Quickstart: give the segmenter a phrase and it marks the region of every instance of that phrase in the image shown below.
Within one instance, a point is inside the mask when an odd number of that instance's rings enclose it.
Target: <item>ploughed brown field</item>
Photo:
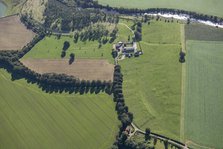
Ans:
[[[0,18],[0,50],[18,50],[22,49],[25,45],[31,41],[35,35],[32,31],[27,29],[25,25],[21,22],[19,16],[15,15],[13,16],[2,18]]]
[[[69,59],[63,59],[57,60],[53,59],[23,59],[25,60],[21,60],[23,64],[32,70],[33,70],[41,74],[46,73],[51,73],[64,74],[71,75],[80,79],[87,80],[107,80],[105,81],[113,80],[113,77],[114,65],[110,64],[107,60],[87,59],[75,59],[75,61],[71,64],[69,64]]]

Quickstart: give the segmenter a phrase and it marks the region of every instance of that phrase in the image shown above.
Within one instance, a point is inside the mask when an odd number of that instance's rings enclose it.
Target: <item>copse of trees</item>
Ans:
[[[44,13],[45,19],[44,25],[46,28],[50,28],[54,30],[55,31],[59,31],[68,32],[76,30],[80,30],[93,24],[98,22],[102,22],[117,23],[119,19],[117,15],[105,13],[105,12],[99,9],[95,9],[89,8],[83,9],[79,6],[83,7],[89,1],[79,1],[81,0],[76,1],[48,0],[48,3],[46,9]],[[58,20],[58,18],[61,18],[61,21]],[[93,5],[88,4],[92,7]]]

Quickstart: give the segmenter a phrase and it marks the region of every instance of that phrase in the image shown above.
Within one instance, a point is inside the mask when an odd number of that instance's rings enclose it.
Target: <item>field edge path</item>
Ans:
[[[186,64],[184,63],[182,63],[182,74],[181,78],[182,76],[181,81],[181,105],[180,120],[180,139],[183,143],[185,139],[184,136],[184,120],[185,104],[185,89],[186,73]],[[186,53],[186,47],[185,43],[186,45],[185,36],[185,25],[183,24],[181,24],[181,41],[182,51]]]

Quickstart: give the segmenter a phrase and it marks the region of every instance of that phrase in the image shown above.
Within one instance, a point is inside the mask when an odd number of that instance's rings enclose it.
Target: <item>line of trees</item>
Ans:
[[[137,42],[142,40],[142,23],[141,22],[137,22],[136,25],[136,29],[134,33],[135,37],[135,39]]]
[[[116,108],[115,108],[117,112],[118,116],[118,118],[121,122],[121,124],[120,128],[119,133],[117,136],[116,140],[113,144],[112,149],[121,148],[125,148],[125,143],[127,139],[127,135],[125,131],[126,127],[132,123],[133,119],[133,114],[128,111],[128,106],[125,105],[125,102],[123,92],[122,90],[123,76],[121,72],[121,67],[120,65],[116,65],[114,69],[113,87],[112,92],[113,90],[113,99],[116,104]]]
[[[125,103],[122,87],[123,81],[123,75],[121,72],[121,67],[120,65],[116,65],[114,69],[113,87],[112,90],[113,95],[113,99],[116,104],[116,109],[118,116],[119,121],[120,119],[121,124],[118,135],[116,136],[116,140],[113,144],[111,148],[114,149],[154,149],[154,147],[147,144],[148,143],[137,142],[131,139],[128,139],[128,135],[126,131],[125,131],[128,125],[129,127],[133,121],[133,114],[130,112],[129,111],[128,107]],[[147,130],[147,134],[146,135],[147,139],[149,139],[150,131]]]
[[[94,93],[105,92],[109,94],[111,94],[112,88],[112,82],[110,81],[92,80],[94,81],[84,80],[79,80],[79,79],[72,76],[69,76],[65,74],[58,74],[52,73],[40,74],[36,72],[31,70],[22,64],[19,60],[18,56],[19,52],[17,51],[2,51],[4,52],[0,52],[0,66],[1,68],[5,68],[10,74],[11,72],[12,80],[14,80],[24,78],[26,79],[28,83],[36,83],[43,91],[50,92],[63,92],[63,91],[71,93],[78,93],[82,94],[90,92],[90,93]]]
[[[42,24],[41,24],[30,17],[26,14],[21,14],[20,19],[23,24],[28,28],[26,29],[30,29],[35,33],[41,35],[45,35],[47,31],[45,29]]]

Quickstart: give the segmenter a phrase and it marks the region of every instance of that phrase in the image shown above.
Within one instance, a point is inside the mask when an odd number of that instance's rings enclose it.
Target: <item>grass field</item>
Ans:
[[[223,86],[223,77],[222,73],[223,67],[223,42],[187,41],[187,70],[186,87],[185,120],[185,137],[186,141],[191,141],[201,146],[216,148],[222,148],[223,144],[222,139],[223,130],[222,126],[223,122],[223,118],[222,114],[223,108],[223,100],[222,102],[223,94],[222,90]]]
[[[185,35],[187,40],[194,40],[211,41],[223,41],[223,29],[221,28],[217,28],[205,25],[199,24],[188,24],[190,25],[185,25]]]
[[[159,44],[180,44],[181,41],[180,36],[180,26],[179,24],[175,22],[173,23],[169,23],[162,21],[158,21],[152,20],[150,24],[151,25],[144,24],[142,29],[143,33],[142,34],[143,42]]]
[[[181,48],[180,41],[180,24],[172,23],[166,23],[166,27],[164,22],[155,22],[157,21],[151,23],[151,25],[144,24],[142,29],[143,33],[141,44],[142,49],[144,54],[138,58],[126,59],[120,62],[122,69],[124,77],[124,85],[123,87],[126,103],[128,106],[130,111],[134,113],[134,121],[140,128],[144,129],[147,127],[151,128],[152,131],[179,140],[180,134],[180,114],[181,92],[181,65],[178,61],[179,52]],[[152,33],[153,29],[158,32]],[[171,36],[166,36],[169,34]],[[154,39],[151,37],[155,37]]]
[[[118,122],[114,104],[112,100],[108,95],[102,94],[95,95],[95,94],[78,95],[62,94],[49,94],[45,93],[35,86],[36,85],[27,84],[25,80],[11,81],[10,75],[2,69],[0,69],[0,145],[0,149],[7,149],[19,148],[26,149],[40,149],[38,148],[46,149],[53,148],[57,149],[66,148],[78,149],[83,148],[89,148],[100,149],[109,148],[115,139],[115,135],[118,130]]]
[[[109,44],[103,45],[99,50],[98,45],[99,45],[97,41],[91,41],[74,43],[73,40],[73,38],[69,37],[62,36],[59,40],[54,36],[50,36],[52,37],[45,37],[42,41],[35,45],[35,47],[28,53],[22,58],[24,59],[31,58],[35,58],[42,59],[40,58],[49,59],[61,59],[61,54],[63,46],[63,44],[65,41],[69,41],[70,42],[70,46],[68,50],[66,52],[66,57],[64,58],[68,58],[70,57],[70,53],[74,53],[75,54],[75,58],[88,58],[107,59],[110,61],[109,62],[113,63],[112,54],[111,56],[112,48],[112,44]]]
[[[98,0],[98,1],[100,4],[107,5],[107,4],[114,7],[118,7],[135,8],[139,8],[143,9],[150,8],[170,8],[181,9],[186,10],[193,11],[206,14],[214,15],[222,17],[223,15],[222,7],[221,6],[223,5],[223,1],[221,0],[211,0],[213,1],[207,0],[195,0],[197,1],[191,0],[167,0],[136,0],[138,1],[132,0]]]
[[[87,80],[100,80],[113,81],[113,79],[114,65],[110,64],[107,60],[91,59],[75,59],[75,61],[71,64],[69,64],[69,59],[61,59],[57,60],[47,59],[26,59],[21,61],[24,65],[32,70],[41,74],[46,73],[54,73],[71,75],[80,79]]]
[[[22,49],[25,45],[31,41],[35,35],[31,30],[27,30],[25,26],[21,23],[19,16],[9,16],[11,17],[1,18],[0,21],[0,29],[1,27],[0,36],[0,50],[18,50]]]

